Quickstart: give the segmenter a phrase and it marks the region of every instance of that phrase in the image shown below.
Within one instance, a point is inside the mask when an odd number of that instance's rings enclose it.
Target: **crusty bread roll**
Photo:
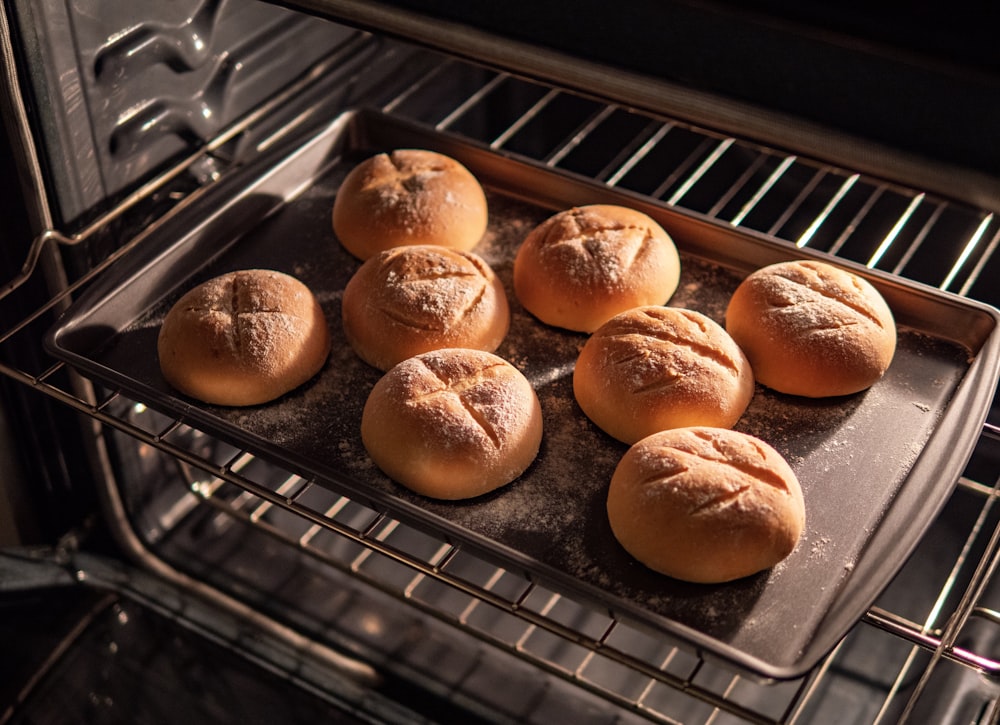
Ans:
[[[772,265],[755,271],[742,282],[731,297],[726,314],[726,329],[746,353],[759,382],[779,392],[810,397],[847,395],[866,389],[880,379],[891,363],[896,347],[896,328],[893,316],[884,299],[868,281],[846,270],[819,261],[793,261]]]
[[[323,367],[330,349],[330,335],[322,309],[309,288],[293,277],[276,271],[253,269],[228,273],[205,282],[186,293],[168,311],[158,335],[158,352],[161,371],[168,383],[183,393],[208,403],[230,406],[246,406],[264,403],[279,397],[309,380]]]
[[[580,332],[592,332],[617,314],[633,307],[664,304],[673,294],[680,279],[680,259],[673,241],[664,229],[646,214],[626,207],[603,204],[566,209],[549,218],[532,230],[518,249],[514,262],[514,293],[525,309],[546,324]]]
[[[805,526],[804,498],[796,476],[782,456],[764,441],[736,431],[704,427],[665,430],[639,441],[623,456],[612,477],[606,507],[613,534],[631,556],[655,571],[682,580],[701,583],[720,583],[748,576],[778,564],[793,551]]]
[[[336,194],[332,218],[335,234],[348,252],[361,259],[396,246],[419,244],[435,244],[469,251],[480,241],[487,227],[488,215],[487,201],[483,189],[471,172],[454,159],[436,152],[416,149],[401,149],[369,157],[350,171]]]
[[[424,353],[403,361],[386,373],[371,390],[362,414],[361,433],[363,442],[374,463],[393,480],[424,496],[450,500],[472,498],[501,487],[521,475],[537,456],[542,436],[542,417],[539,402],[528,380],[508,362],[489,352],[452,348]]]
[[[609,435],[630,444],[661,430],[690,426],[732,427],[744,412],[754,394],[754,377],[747,357],[722,327],[701,313],[686,309],[656,306],[646,306],[622,312],[600,327],[584,345],[575,365],[573,380],[574,397],[586,415]]]
[[[636,210],[614,205],[592,205],[567,210],[550,217],[532,230],[518,249],[514,266],[514,288],[517,298],[528,311],[544,323],[576,331],[591,332],[618,313],[637,306],[663,304],[673,295],[679,282],[680,262],[675,245],[664,229],[650,217]]]
[[[346,337],[359,356],[368,363],[384,371],[405,359],[434,349],[458,347],[495,352],[508,331],[510,319],[507,298],[501,282],[484,260],[472,253],[431,245],[417,245],[390,249],[368,259],[350,279],[343,294],[342,317]]]

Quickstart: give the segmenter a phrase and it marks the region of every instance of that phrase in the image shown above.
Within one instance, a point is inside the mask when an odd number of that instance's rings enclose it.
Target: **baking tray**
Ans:
[[[346,113],[299,147],[263,158],[224,179],[197,200],[149,229],[137,251],[97,280],[63,315],[45,339],[51,353],[97,381],[414,526],[470,547],[499,564],[739,670],[767,679],[795,678],[815,665],[864,613],[905,560],[948,497],[981,430],[998,376],[998,314],[993,308],[805,250],[408,122],[363,109]],[[869,279],[888,300],[900,328],[896,356],[885,377],[865,393],[815,401],[778,394],[760,387],[737,428],[768,441],[788,459],[802,483],[807,511],[806,529],[795,553],[771,570],[725,585],[692,585],[655,574],[632,560],[612,538],[604,507],[607,484],[626,446],[601,433],[575,405],[571,383],[573,363],[587,336],[545,326],[523,311],[512,291],[512,264],[517,246],[530,229],[557,210],[589,203],[622,203],[650,214],[672,234],[683,259],[680,286],[669,304],[699,310],[721,323],[730,294],[750,270],[795,257],[829,259]],[[360,417],[367,393],[381,374],[356,358],[343,336],[340,320],[340,293],[360,263],[340,248],[329,223],[333,198],[347,171],[373,152],[405,147],[434,149],[459,159],[484,183],[490,206],[490,227],[476,251],[491,264],[505,285],[512,308],[511,330],[498,353],[523,371],[538,392],[546,429],[538,458],[519,480],[495,492],[467,502],[441,502],[414,495],[387,478],[370,461],[359,438]],[[213,275],[248,267],[274,268],[297,276],[314,290],[328,317],[334,342],[329,361],[316,379],[271,404],[248,408],[214,407],[183,397],[167,386],[158,369],[155,341],[163,314],[182,293]]]

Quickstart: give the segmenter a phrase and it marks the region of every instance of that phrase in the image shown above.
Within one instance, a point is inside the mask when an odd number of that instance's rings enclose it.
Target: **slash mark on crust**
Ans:
[[[851,299],[846,299],[826,290],[826,281],[821,273],[812,267],[804,264],[799,269],[807,270],[815,282],[815,286],[778,271],[778,276],[795,285],[803,287],[813,293],[833,302],[846,307],[863,317],[869,320],[879,328],[883,327],[882,322],[872,310],[866,306],[858,303]],[[863,292],[852,277],[852,285],[859,295]],[[789,306],[785,304],[780,306]]]
[[[442,387],[413,398],[411,402],[418,403],[442,397],[454,396],[472,419],[490,440],[496,449],[502,447],[500,438],[491,422],[480,410],[465,398],[464,394],[474,389],[485,382],[488,371],[505,366],[498,363],[481,368],[475,377],[467,377],[455,382],[449,382],[424,363],[424,368],[439,381]]]

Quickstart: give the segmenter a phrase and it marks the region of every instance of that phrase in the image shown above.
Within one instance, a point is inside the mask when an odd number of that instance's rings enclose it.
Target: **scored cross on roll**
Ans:
[[[542,413],[536,394],[523,374],[507,361],[489,352],[457,348],[430,351],[404,360],[384,375],[371,390],[362,413],[361,438],[373,462],[389,477],[417,493],[438,499],[464,499],[479,496],[509,483],[522,474],[537,456],[542,436]]]
[[[495,351],[506,336],[510,321],[509,307],[502,283],[486,262],[474,253],[432,245],[413,245],[390,249],[369,258],[349,280],[342,297],[342,321],[345,334],[352,347],[363,360],[384,371],[408,357],[439,348],[458,347]]]
[[[468,169],[457,161],[441,153],[419,149],[398,149],[369,157],[352,169],[344,180],[335,197],[332,215],[333,228],[341,244],[353,255],[363,260],[383,250],[398,246],[416,244],[435,244],[463,250],[471,250],[485,234],[488,222],[487,199],[480,183]]]
[[[258,405],[277,398],[305,383],[322,369],[330,350],[331,340],[324,313],[311,290],[299,280],[289,275],[271,270],[252,269],[231,272],[204,282],[182,296],[169,310],[160,329],[157,343],[160,368],[167,382],[183,393],[208,403],[230,406]]]
[[[516,297],[529,312],[546,324],[581,332],[592,332],[613,316],[633,307],[666,303],[676,290],[680,275],[680,259],[672,239],[654,219],[634,209],[613,205],[591,205],[569,209],[550,217],[529,232],[515,256],[513,281]]]

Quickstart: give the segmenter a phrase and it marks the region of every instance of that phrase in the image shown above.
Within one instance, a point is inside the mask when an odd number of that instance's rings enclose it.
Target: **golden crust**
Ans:
[[[416,149],[400,149],[370,157],[353,168],[347,175],[335,197],[332,216],[333,229],[341,243],[351,254],[363,260],[392,247],[417,244],[434,244],[467,251],[476,246],[486,231],[488,219],[487,201],[483,189],[472,173],[457,161],[440,153]]]
[[[732,296],[726,313],[726,329],[743,349],[750,361],[758,381],[780,392],[810,397],[822,397],[852,394],[868,388],[883,376],[894,356],[897,333],[891,310],[876,289],[864,279],[839,267],[816,261],[796,261],[772,265],[756,271],[743,281]]]
[[[617,315],[596,331],[583,347],[574,369],[573,386],[577,402],[590,419],[610,435],[629,444],[661,430],[696,425],[732,428],[746,409],[754,393],[754,379],[749,361],[723,328],[700,312],[677,308],[648,306],[633,309]]]
[[[673,241],[662,227],[647,215],[629,208],[611,205],[592,205],[563,211],[544,221],[529,233],[518,250],[514,265],[514,287],[516,296],[526,309],[544,323],[576,331],[591,332],[615,315],[633,307],[666,303],[676,290],[680,273],[680,261]]]
[[[529,381],[504,359],[487,352],[455,348],[431,351],[402,361],[382,377],[371,390],[362,415],[361,438],[374,463],[390,477],[418,494],[439,499],[464,499],[479,496],[509,483],[522,474],[537,456],[542,436],[541,408]]]
[[[257,405],[275,399],[306,382],[322,369],[330,349],[330,335],[323,312],[311,291],[294,277],[270,270],[241,270],[214,278],[191,290],[179,299],[167,313],[158,336],[158,358],[164,378],[180,392],[208,403],[231,406]]]
[[[510,321],[509,307],[502,283],[485,261],[472,253],[430,245],[415,245],[386,250],[367,260],[349,281],[343,294],[342,317],[344,331],[352,347],[364,361],[384,371],[405,359],[434,349],[459,347],[495,352],[506,335]]]
[[[624,455],[612,477],[607,500],[608,519],[616,539],[632,556],[654,571],[682,580],[703,583],[719,583],[745,577],[775,566],[793,551],[805,526],[805,504],[797,478],[783,457],[768,444],[749,435],[726,429],[695,427],[664,431],[639,441]]]

